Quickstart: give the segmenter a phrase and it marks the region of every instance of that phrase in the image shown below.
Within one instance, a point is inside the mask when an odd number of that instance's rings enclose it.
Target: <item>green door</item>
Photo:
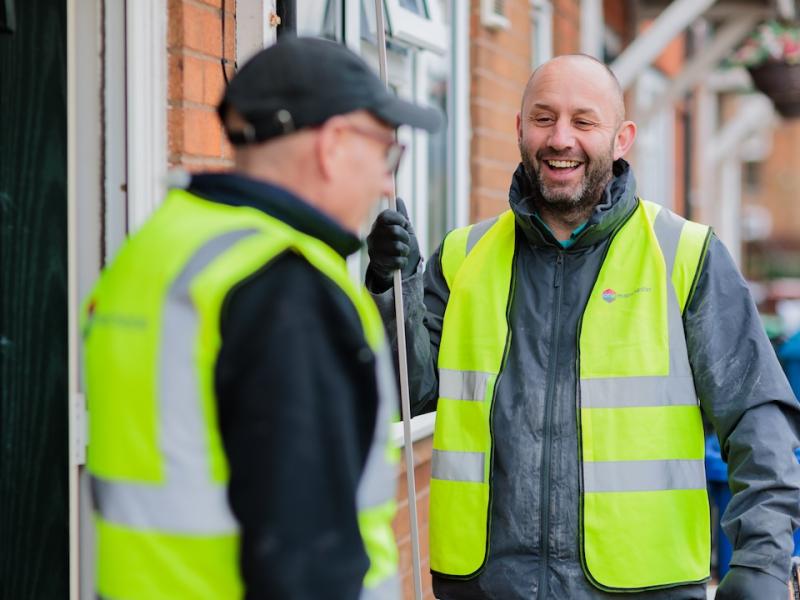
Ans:
[[[67,389],[67,252],[66,7],[65,0],[0,0],[0,598],[23,600],[59,600],[68,598]],[[8,24],[16,26],[10,34]]]

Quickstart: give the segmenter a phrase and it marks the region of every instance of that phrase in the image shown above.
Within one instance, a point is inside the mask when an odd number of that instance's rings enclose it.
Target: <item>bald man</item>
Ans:
[[[793,530],[798,524],[800,476],[791,450],[798,445],[800,411],[767,339],[743,279],[722,244],[707,227],[693,223],[639,197],[631,167],[623,158],[634,142],[637,125],[626,119],[621,87],[606,66],[587,56],[560,56],[537,69],[526,86],[515,127],[522,161],[510,180],[510,210],[493,219],[450,232],[423,269],[408,218],[391,210],[380,214],[368,239],[371,260],[366,279],[392,336],[395,328],[389,300],[392,269],[403,269],[412,402],[416,414],[437,410],[430,494],[430,559],[436,597],[442,600],[485,599],[705,599],[710,564],[709,513],[704,472],[703,414],[714,425],[728,461],[734,495],[722,522],[735,547],[731,570],[719,588],[717,599],[786,599]]]

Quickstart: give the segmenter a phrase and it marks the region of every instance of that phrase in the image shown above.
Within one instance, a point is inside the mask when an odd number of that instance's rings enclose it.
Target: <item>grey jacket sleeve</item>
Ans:
[[[703,411],[712,423],[719,437],[723,455],[729,466],[729,482],[733,495],[721,524],[735,549],[730,565],[754,568],[787,581],[793,547],[792,531],[800,525],[800,470],[793,452],[798,445],[800,427],[800,409],[767,337],[746,284],[723,244],[713,235],[694,293],[685,312],[684,319],[688,350],[696,387]]]
[[[409,378],[409,388],[411,411],[414,416],[435,411],[438,397],[438,377],[437,362],[444,315],[449,295],[449,289],[442,273],[439,257],[441,245],[432,256],[423,272],[423,261],[421,261],[415,274],[403,280],[403,295]],[[397,354],[397,334],[393,288],[385,292],[372,295],[382,316],[395,361],[396,373],[399,373]]]

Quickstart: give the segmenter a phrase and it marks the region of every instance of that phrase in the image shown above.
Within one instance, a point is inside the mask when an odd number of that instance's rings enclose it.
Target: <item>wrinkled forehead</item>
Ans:
[[[537,106],[545,105],[559,112],[584,112],[588,110],[595,112],[602,118],[622,120],[624,116],[624,102],[619,87],[608,72],[602,65],[578,57],[570,59],[555,60],[544,65],[534,73],[527,85],[523,100],[522,111],[527,114]]]

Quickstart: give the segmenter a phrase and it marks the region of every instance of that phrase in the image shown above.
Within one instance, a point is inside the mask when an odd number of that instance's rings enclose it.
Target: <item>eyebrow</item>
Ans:
[[[600,114],[596,109],[587,107],[580,107],[573,112],[576,114],[591,114],[596,118],[600,118]],[[535,109],[539,109],[548,110],[555,112],[552,106],[546,103],[536,102],[531,106],[531,110]]]

